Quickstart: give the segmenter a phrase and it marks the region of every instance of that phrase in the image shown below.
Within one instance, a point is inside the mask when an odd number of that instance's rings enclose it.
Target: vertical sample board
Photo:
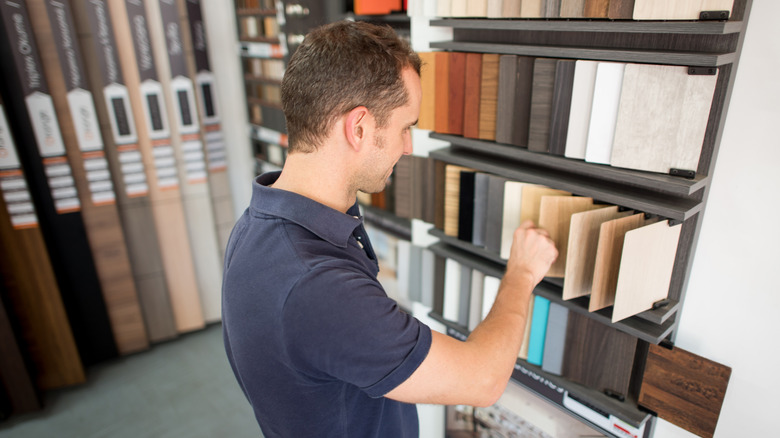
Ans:
[[[575,67],[567,133],[564,156],[576,159],[585,159],[589,125],[593,100],[595,81],[598,63],[597,61],[576,60]]]
[[[127,354],[147,349],[149,344],[116,203],[116,198],[106,157],[93,97],[88,85],[69,2],[53,0],[28,0],[32,24],[40,49],[45,75],[48,82],[80,201],[82,215],[118,352]]]
[[[2,86],[10,125],[17,128],[18,156],[24,168],[58,285],[82,362],[86,366],[117,356],[117,350],[81,212],[81,205],[55,110],[54,104],[46,79],[28,11],[24,3],[2,2],[0,9],[2,16],[2,57]]]
[[[606,62],[598,62],[594,86],[593,98],[588,133],[585,160],[592,163],[605,164],[610,164],[611,153],[614,137],[625,65],[624,63]]]
[[[465,70],[464,102],[463,115],[463,136],[467,138],[479,138],[479,111],[481,95],[482,53],[466,53]]]
[[[113,29],[105,1],[71,0],[84,59],[92,90],[98,119],[102,129],[105,151],[112,177],[129,257],[149,340],[156,342],[176,337],[177,333],[170,302],[160,250],[160,245],[149,198],[149,187],[144,164],[138,142],[138,134],[129,94],[119,63]]]
[[[545,276],[561,278],[565,276],[571,219],[573,214],[603,207],[593,203],[593,199],[588,197],[570,196],[543,196],[540,203],[539,226],[549,232],[550,237],[558,250],[559,255]]]
[[[479,122],[479,139],[486,140],[495,140],[497,111],[498,89],[499,65],[500,54],[483,54],[482,59]]]
[[[200,295],[203,316],[206,322],[218,321],[221,317],[222,252],[219,245],[204,150],[195,98],[194,82],[189,76],[182,40],[179,11],[175,0],[145,1],[152,46],[159,78],[166,96],[166,106],[171,126],[171,137],[178,167],[185,218]]]
[[[138,134],[138,142],[146,170],[152,209],[158,236],[171,304],[178,332],[185,332],[202,328],[204,320],[181,198],[175,153],[172,144],[165,99],[155,66],[144,6],[140,0],[108,0],[109,11],[114,29],[121,68],[129,94]]]
[[[532,88],[529,132],[528,143],[528,150],[535,152],[549,152],[550,124],[551,119],[556,71],[558,60],[550,58],[536,58],[534,64],[533,83]]]
[[[435,125],[436,83],[436,68],[435,64],[436,52],[418,52],[422,62],[421,69],[421,80],[422,94],[420,114],[417,125],[418,129],[433,130]]]

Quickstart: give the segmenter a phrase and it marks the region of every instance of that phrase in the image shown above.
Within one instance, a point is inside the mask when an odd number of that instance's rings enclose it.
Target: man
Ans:
[[[282,84],[282,98],[289,136],[289,155],[281,173],[263,174],[255,180],[250,206],[236,224],[227,248],[223,289],[223,325],[225,346],[229,361],[266,437],[417,437],[418,425],[415,403],[492,405],[508,383],[521,343],[531,292],[558,255],[546,232],[526,223],[515,232],[511,256],[493,309],[464,343],[434,331],[398,309],[394,301],[388,298],[376,278],[378,266],[356,205],[356,192],[380,192],[399,157],[412,152],[410,132],[419,115],[421,94],[419,57],[387,27],[343,21],[311,31],[291,59]]]

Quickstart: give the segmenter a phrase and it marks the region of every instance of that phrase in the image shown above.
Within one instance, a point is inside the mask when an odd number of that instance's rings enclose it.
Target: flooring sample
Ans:
[[[622,82],[625,64],[609,62],[599,62],[595,79],[592,108],[588,132],[585,161],[593,163],[610,164],[611,153],[613,142],[622,86]]]
[[[515,94],[517,78],[517,55],[501,55],[499,59],[499,76],[497,102],[497,109],[496,132],[495,138],[496,142],[508,144],[512,144],[511,138],[515,119],[515,113],[513,115]]]
[[[535,294],[533,298],[534,301],[527,356],[527,362],[534,365],[541,366],[543,360],[546,332],[548,320],[550,304],[549,300]]]
[[[610,0],[585,0],[583,12],[583,16],[586,18],[608,18],[608,13]]]
[[[473,331],[482,320],[484,295],[485,274],[475,269],[471,272],[471,280],[469,300],[468,324],[467,325],[469,332]]]
[[[80,200],[82,215],[118,353],[125,355],[147,349],[149,344],[120,219],[116,204],[116,197],[108,166],[93,97],[86,82],[86,73],[79,48],[71,11],[68,2],[49,0],[27,0],[32,24],[42,55],[42,62],[53,100],[61,132]]]
[[[534,58],[525,56],[503,55],[512,57],[515,61],[515,65],[511,66],[507,64],[499,75],[499,93],[497,131],[496,141],[521,147],[527,147],[531,105],[531,98],[533,82]],[[507,76],[513,72],[514,77]]]
[[[439,51],[441,52],[435,52],[435,90],[434,131],[445,134],[450,133],[449,122],[449,100],[450,96],[449,91],[449,82],[450,52]]]
[[[436,81],[435,76],[435,71],[436,67],[435,63],[436,55],[434,52],[421,52],[417,54],[421,57],[422,64],[420,77],[421,77],[422,96],[420,114],[417,126],[419,129],[434,130],[435,124]]]
[[[463,17],[467,16],[467,0],[450,0],[451,3],[450,8],[450,17]]]
[[[177,336],[163,268],[158,237],[150,204],[146,172],[138,144],[138,134],[127,88],[119,66],[116,43],[105,3],[82,0],[71,1],[86,69],[94,99],[98,119],[102,129],[105,151],[115,191],[119,213],[133,275],[149,339],[153,343],[173,338]]]
[[[476,246],[481,247],[485,247],[485,237],[487,229],[488,216],[489,180],[489,175],[485,173],[479,172],[475,174],[474,189],[473,223],[472,234],[472,238],[471,242]]]
[[[445,182],[444,205],[444,226],[443,230],[446,235],[456,237],[460,234],[458,232],[460,207],[460,173],[464,171],[471,171],[471,169],[459,166],[447,164],[445,168]]]
[[[471,0],[467,2],[466,16],[473,17],[487,17],[487,12],[488,0]]]
[[[559,255],[545,276],[561,278],[565,275],[571,219],[573,214],[585,211],[602,208],[602,205],[593,204],[593,198],[574,196],[567,197],[559,196],[542,196],[540,206],[539,227],[547,230],[558,251]]]
[[[466,53],[465,70],[464,98],[463,121],[463,136],[467,138],[479,138],[479,112],[481,97],[482,53]]]
[[[635,0],[633,15],[633,20],[698,20],[700,12],[705,11],[719,11],[726,10],[730,12],[733,7],[733,0]]]
[[[696,172],[706,129],[718,75],[690,75],[687,67],[637,64],[627,64],[625,71],[610,162],[613,166],[664,173],[669,173],[671,168]]]
[[[639,405],[656,412],[660,417],[701,437],[712,438],[714,434],[731,373],[731,368],[679,348],[668,349],[658,345],[650,344],[638,400]]]
[[[496,129],[499,65],[500,54],[482,54],[481,88],[480,94],[479,129],[479,139],[486,140],[495,140]]]
[[[487,0],[486,11],[486,18],[502,18],[503,0]]]
[[[534,224],[538,226],[540,221],[540,210],[542,197],[549,196],[571,196],[571,193],[564,191],[547,187],[541,185],[529,184],[523,187],[520,223],[530,219]]]
[[[18,329],[9,317],[9,311],[4,304],[4,300],[7,294],[2,276],[0,274],[0,299],[0,321],[0,394],[4,394],[7,399],[7,410],[3,409],[0,403],[0,412],[5,411],[2,418],[6,419],[11,415],[17,415],[40,410],[42,406],[40,397],[34,383],[34,378],[31,374],[31,369],[27,365],[28,356],[26,347],[22,342]]]
[[[467,242],[471,242],[473,234],[474,205],[475,185],[475,172],[471,171],[462,171],[460,174],[459,204],[458,221],[458,239]]]
[[[667,297],[676,255],[682,224],[670,225],[668,221],[662,221],[633,230],[628,231],[625,236],[618,277],[612,321],[616,322],[647,310],[652,309],[654,303]]]
[[[210,64],[207,44],[206,27],[203,20],[200,0],[177,0],[182,28],[182,40],[187,56],[188,73],[195,84],[195,95],[200,117],[202,138],[204,138],[209,186],[220,253],[219,261],[223,261],[227,242],[235,221],[234,208],[228,173],[227,154],[224,133],[222,127],[222,114],[218,104],[218,84]]]
[[[502,259],[509,259],[514,233],[521,223],[522,211],[522,199],[523,189],[528,184],[514,181],[507,181],[504,185],[503,193],[504,193],[502,214],[501,221],[501,232],[500,255]]]
[[[633,18],[634,4],[634,0],[609,0],[608,18],[612,20],[629,20]]]
[[[487,219],[484,248],[488,251],[495,254],[500,254],[502,238],[504,201],[504,191],[505,185],[508,180],[506,178],[494,175],[489,175],[488,188],[487,213]]]
[[[503,0],[502,9],[502,18],[520,18],[522,15],[522,0]]]
[[[619,270],[625,235],[628,231],[644,226],[647,222],[643,213],[629,216],[605,222],[601,224],[594,268],[592,289],[589,304],[589,311],[595,311],[610,306],[614,304]]]
[[[543,5],[544,9],[543,14],[545,18],[560,18],[560,12],[561,4],[562,0],[544,0]]]
[[[521,343],[521,347],[518,353],[518,358],[522,359],[527,361],[528,355],[528,351],[531,331],[532,319],[534,308],[535,296],[532,295],[529,299],[527,313],[524,330],[523,339]]]
[[[442,317],[446,320],[457,324],[460,313],[461,291],[461,278],[462,280],[461,270],[465,268],[455,260],[447,258],[446,261],[444,283],[443,312]]]
[[[422,280],[422,247],[413,244],[410,245],[409,262],[409,277],[408,281],[409,299],[414,302],[422,302],[422,296],[421,284]]]
[[[165,268],[168,292],[178,333],[203,328],[204,320],[192,257],[192,251],[188,237],[177,172],[176,159],[171,140],[170,125],[162,86],[159,81],[150,44],[146,16],[143,4],[117,1],[108,1],[110,15],[115,33],[121,69],[127,86],[138,133],[138,143],[146,169],[152,210],[159,239],[163,265]]]
[[[19,326],[22,343],[27,346],[35,370],[32,379],[36,387],[46,390],[85,382],[85,374],[60,293],[47,250],[42,237],[37,215],[18,155],[14,138],[7,120],[2,99],[0,99],[0,268],[3,304],[9,313],[13,314]],[[28,407],[33,402],[23,387],[19,387],[20,394],[26,400],[23,404]],[[23,378],[14,379],[15,384],[24,385]],[[11,347],[3,341],[4,348]],[[4,360],[11,360],[3,353]]]
[[[490,311],[494,303],[497,296],[500,284],[500,279],[486,274],[484,278],[483,290],[482,313],[482,321],[486,318]]]
[[[543,10],[542,6],[544,2],[543,0],[522,0],[521,4],[520,13],[521,18],[539,18],[543,17]]]
[[[459,283],[460,287],[458,310],[458,316],[456,322],[463,327],[467,327],[469,322],[469,317],[470,311],[469,309],[472,281],[473,268],[461,264],[460,274],[461,278]]]
[[[447,176],[446,167],[448,166],[445,162],[438,160],[434,160],[434,189],[434,202],[435,206],[434,213],[434,227],[443,231],[446,227],[447,221],[445,216],[449,208],[446,203],[447,193],[446,174]]]
[[[438,255],[434,255],[433,302],[433,307],[432,305],[433,312],[443,316],[444,312],[444,294],[446,278],[446,263],[447,259]]]
[[[575,159],[585,159],[591,112],[593,102],[594,90],[598,61],[576,60],[575,65],[569,121],[564,156]]]
[[[15,127],[18,157],[22,163],[46,244],[73,335],[83,364],[87,366],[116,356],[117,352],[92,253],[89,245],[81,212],[81,206],[56,114],[27,9],[24,3],[6,3],[0,4],[3,23],[3,34],[0,38],[4,62],[0,66],[2,70],[3,98],[9,125]]]
[[[446,17],[450,16],[452,4],[452,0],[437,0],[436,5],[436,16],[441,17]]]
[[[394,198],[395,196],[394,212],[396,216],[409,219],[412,217],[412,198],[411,194],[412,188],[412,156],[402,156],[396,164],[393,171],[393,175],[395,183],[394,188]]]
[[[593,283],[593,279],[601,225],[605,222],[627,216],[632,212],[620,212],[617,206],[610,206],[589,211],[572,214],[571,219],[567,252],[562,296],[564,300],[590,295]]]
[[[556,375],[562,375],[565,343],[567,332],[568,316],[569,310],[565,307],[557,303],[551,302],[548,314],[548,322],[545,337],[545,344],[542,362],[542,369],[547,372]]]
[[[528,151],[549,153],[550,128],[557,61],[556,59],[548,58],[536,58],[534,65],[533,83],[532,87],[528,145]]]
[[[565,153],[569,122],[573,89],[573,84],[575,68],[575,60],[557,60],[549,132],[549,152],[554,155],[563,156]]]
[[[421,303],[428,308],[433,308],[433,295],[435,279],[435,254],[430,250],[426,248],[422,248],[421,275]]]
[[[584,8],[586,0],[561,0],[560,11],[560,18],[584,18]]]
[[[464,107],[465,91],[466,69],[466,53],[460,52],[450,52],[449,81],[448,80],[449,92],[448,125],[450,134],[459,135],[463,135],[464,119]]]
[[[593,389],[600,392],[610,392],[617,395],[628,396],[628,394],[637,346],[637,338],[598,322],[576,312],[569,312],[563,369],[563,377]]]

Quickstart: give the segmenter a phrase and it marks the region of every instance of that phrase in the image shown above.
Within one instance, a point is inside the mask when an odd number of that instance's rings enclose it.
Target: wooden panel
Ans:
[[[652,308],[654,303],[667,297],[682,224],[670,226],[668,221],[661,221],[626,233],[622,253],[618,277],[612,321],[616,322]]]
[[[150,342],[157,342],[175,337],[177,333],[167,289],[157,233],[148,195],[149,191],[144,164],[138,148],[136,125],[124,80],[117,67],[116,44],[105,3],[79,0],[71,3],[86,67],[102,132],[106,155],[114,186],[127,249],[143,315]],[[101,35],[102,28],[109,30]]]
[[[502,18],[503,0],[487,0],[486,13],[487,18]]]
[[[446,17],[450,16],[452,4],[452,0],[438,0],[436,3],[436,15],[439,17]]]
[[[435,60],[437,55],[433,52],[422,52],[418,54],[422,60],[421,75],[422,97],[420,114],[417,127],[421,129],[434,130],[435,125],[436,81],[435,77],[436,69]]]
[[[502,177],[494,175],[489,175],[489,180],[487,214],[487,222],[485,238],[485,249],[491,253],[500,254],[504,203],[504,190],[507,180]]]
[[[726,10],[731,11],[733,7],[733,0],[635,0],[633,19],[638,20],[698,20],[700,11],[715,11]]]
[[[443,161],[435,160],[434,165],[434,198],[435,206],[434,227],[443,230],[446,228],[446,213],[448,209],[446,202],[446,168],[447,164]]]
[[[410,219],[412,216],[412,201],[411,197],[412,183],[412,171],[413,161],[412,156],[402,156],[397,162],[393,170],[394,188],[394,200],[395,198],[394,211],[395,215],[402,218]]]
[[[498,143],[512,144],[512,133],[516,120],[517,115],[513,113],[514,107],[514,100],[516,95],[517,67],[517,55],[501,55],[499,59],[499,80],[498,85],[497,108],[496,134],[495,139]]]
[[[450,52],[435,52],[435,93],[434,127],[436,132],[445,133],[449,133],[449,78]]]
[[[517,357],[526,361],[528,357],[528,351],[530,339],[531,327],[532,322],[532,318],[534,307],[535,297],[532,295],[529,299],[529,301],[526,320],[525,321],[524,333],[523,338],[520,349]]]
[[[528,150],[536,152],[549,152],[550,123],[552,111],[553,93],[557,60],[549,58],[536,58],[534,65],[534,72],[531,99],[531,106],[529,127]]]
[[[543,17],[543,9],[542,11],[543,0],[522,0],[521,5],[521,17],[526,18],[539,18]]]
[[[468,269],[453,259],[448,258],[446,261],[444,283],[443,311],[442,316],[445,320],[452,322],[457,323],[460,312],[461,281],[462,277],[461,273],[462,269]]]
[[[634,7],[634,0],[610,0],[609,3],[608,18],[612,20],[628,20],[632,19],[633,15]]]
[[[548,320],[542,364],[542,369],[547,372],[556,375],[561,375],[563,368],[563,362],[565,351],[565,344],[567,332],[568,316],[568,309],[562,305],[551,301],[548,316]]]
[[[455,17],[463,17],[467,16],[467,0],[451,0],[450,12],[450,16]]]
[[[644,214],[641,213],[602,223],[600,229],[593,278],[593,283],[589,305],[589,311],[595,311],[614,304],[619,269],[625,234],[629,231],[643,226],[646,222]]]
[[[582,18],[584,12],[585,0],[561,0],[560,13],[560,18]]]
[[[458,223],[458,239],[468,242],[472,242],[473,232],[474,206],[475,182],[475,172],[471,171],[462,171],[460,174],[459,204]]]
[[[545,186],[528,184],[528,185],[524,186],[522,194],[521,219],[520,220],[521,223],[527,220],[531,220],[534,224],[538,225],[540,212],[541,202],[542,197],[547,196],[571,196],[571,193],[562,190],[554,189]]]
[[[8,415],[17,415],[39,410],[41,406],[41,401],[34,384],[34,379],[29,368],[26,363],[28,359],[27,350],[9,316],[9,311],[4,304],[7,294],[2,276],[0,274],[0,394],[5,393],[8,399]]]
[[[501,223],[501,241],[499,255],[504,259],[508,259],[513,241],[514,231],[518,228],[521,223],[522,209],[522,198],[523,188],[528,184],[514,181],[507,181],[504,185],[503,192],[504,196]]]
[[[468,324],[464,324],[468,327],[469,332],[474,330],[481,321],[483,311],[482,306],[484,298],[484,286],[485,274],[475,269],[471,273],[471,280],[469,300]]]
[[[492,308],[493,305],[497,296],[500,283],[500,279],[496,277],[485,275],[484,278],[483,291],[482,314],[482,320],[484,320]]]
[[[489,182],[490,178],[488,174],[479,172],[475,174],[474,193],[474,197],[472,243],[476,246],[481,247],[485,247],[485,238],[487,230],[488,216]]]
[[[586,0],[584,6],[583,13],[584,17],[589,18],[607,18],[610,0]]]
[[[553,242],[554,242],[559,254],[557,259],[552,265],[546,275],[548,277],[563,277],[565,273],[571,220],[573,214],[603,207],[602,205],[593,204],[593,198],[570,196],[572,197],[556,196],[543,196],[540,203],[539,226],[548,231]]]
[[[622,80],[625,67],[624,63],[599,62],[594,86],[593,101],[589,126],[585,160],[593,163],[610,164],[611,151],[613,142],[622,85]]]
[[[505,55],[500,57],[507,63],[505,56],[511,56],[515,62],[514,66],[505,65],[504,70],[507,74],[500,72],[499,81],[499,124],[497,128],[497,134],[496,141],[521,147],[527,147],[530,116],[533,79],[534,58],[514,55]],[[510,78],[508,74],[515,74]]]
[[[545,18],[559,18],[560,14],[561,4],[562,0],[545,0],[543,4],[544,8],[543,14]]]
[[[565,278],[562,295],[564,300],[590,295],[592,287],[601,223],[627,216],[631,212],[619,212],[617,205],[608,207],[572,214],[566,259]]]
[[[575,68],[575,60],[558,60],[556,68],[550,125],[549,152],[554,155],[564,156],[565,152],[573,90],[573,84]]]
[[[471,289],[472,283],[473,269],[465,265],[461,265],[460,275],[461,273],[460,287],[458,311],[458,316],[456,322],[463,327],[468,327],[470,309],[469,309]]]
[[[470,17],[486,17],[487,11],[488,0],[472,0],[467,2],[466,15]]]
[[[133,28],[137,33],[131,32],[130,21],[142,23],[146,22],[143,6],[119,1],[109,1],[109,10],[117,41],[121,69],[127,85],[138,130],[138,143],[146,167],[149,184],[151,205],[160,242],[160,246],[170,299],[178,332],[185,332],[202,328],[204,321],[192,257],[192,251],[188,237],[174,155],[162,88],[159,83],[150,46],[139,45],[144,52],[137,55],[134,45],[134,35],[141,38],[148,37],[148,29],[143,26]],[[152,109],[146,105],[155,98],[159,107],[155,118],[149,118],[146,111]],[[145,59],[144,65],[136,62],[136,55]]]
[[[457,237],[458,233],[460,201],[460,173],[471,169],[453,165],[446,165],[445,172],[444,214],[444,226],[443,230],[446,235]]]
[[[448,125],[450,133],[456,135],[462,135],[464,126],[464,107],[465,91],[466,69],[466,53],[460,52],[452,52],[450,55],[449,78],[449,94]]]
[[[482,53],[466,53],[465,78],[463,121],[463,136],[469,138],[479,138],[479,113],[481,97],[481,85],[482,57]]]
[[[479,138],[483,140],[495,140],[498,84],[499,66],[499,54],[486,54],[482,55],[482,65],[479,118]]]
[[[701,437],[713,438],[731,373],[731,368],[678,348],[668,349],[651,343],[645,367],[638,402],[642,406],[655,412],[660,417]]]
[[[637,338],[600,323],[577,312],[569,312],[563,372],[564,377],[600,392],[610,391],[615,394],[627,396],[632,373],[637,345]]]
[[[503,0],[502,11],[502,18],[517,18],[522,16],[522,0]]]
[[[628,64],[625,71],[611,159],[612,166],[667,173],[672,169],[697,170],[717,79],[717,75],[688,75],[688,67]]]
[[[564,155],[569,158],[581,159],[585,159],[588,134],[595,82],[598,63],[594,61],[576,60],[575,65],[569,123],[567,133],[565,152]]]

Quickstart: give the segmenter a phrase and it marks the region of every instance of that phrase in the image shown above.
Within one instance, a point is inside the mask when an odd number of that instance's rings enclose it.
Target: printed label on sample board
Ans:
[[[214,75],[210,72],[199,72],[196,78],[197,88],[200,95],[201,109],[201,113],[204,125],[206,146],[206,156],[209,172],[218,172],[227,170],[227,157],[224,138],[222,130],[220,117],[217,106]]]
[[[613,436],[631,438],[639,438],[644,436],[645,423],[638,428],[632,426],[623,421],[611,414],[606,413],[587,405],[571,396],[567,390],[563,398],[563,405],[570,410],[606,431],[612,432]]]
[[[34,207],[21,167],[3,107],[0,104],[0,187],[13,228],[18,229],[29,228],[37,226],[38,222]]]

